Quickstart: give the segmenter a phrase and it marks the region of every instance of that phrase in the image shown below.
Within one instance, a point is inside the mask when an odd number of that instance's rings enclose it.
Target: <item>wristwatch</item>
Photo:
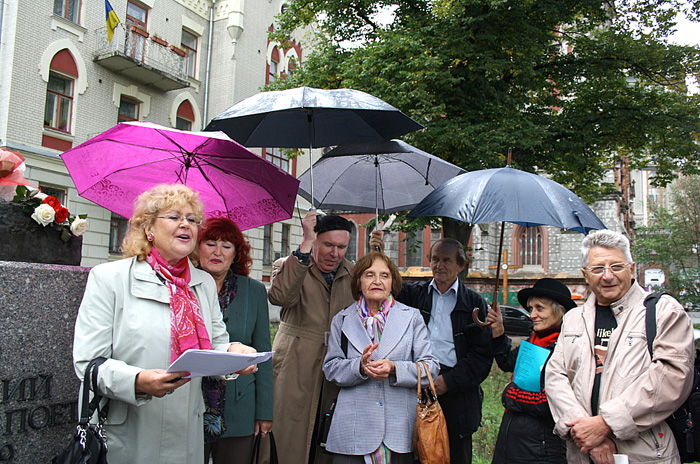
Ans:
[[[310,257],[311,253],[302,253],[298,247],[297,249],[292,252],[292,255],[303,265],[309,265],[310,261]]]

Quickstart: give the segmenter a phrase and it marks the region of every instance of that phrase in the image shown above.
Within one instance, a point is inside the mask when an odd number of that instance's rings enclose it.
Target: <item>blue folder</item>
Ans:
[[[540,379],[542,370],[547,359],[550,354],[550,350],[546,348],[535,345],[527,341],[522,341],[520,345],[513,376],[513,382],[521,389],[526,391],[537,392],[541,391]]]

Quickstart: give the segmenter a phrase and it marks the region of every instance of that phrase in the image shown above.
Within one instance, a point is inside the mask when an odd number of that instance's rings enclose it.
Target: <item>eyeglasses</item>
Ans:
[[[628,263],[614,263],[608,266],[595,266],[583,268],[594,275],[603,275],[608,268],[611,272],[616,274],[621,273],[631,264]]]
[[[198,226],[202,224],[203,220],[201,218],[194,216],[184,216],[180,214],[176,214],[172,213],[174,214],[170,214],[163,216],[158,216],[155,218],[161,218],[169,220],[175,223],[180,224],[184,218],[190,225],[194,226]]]

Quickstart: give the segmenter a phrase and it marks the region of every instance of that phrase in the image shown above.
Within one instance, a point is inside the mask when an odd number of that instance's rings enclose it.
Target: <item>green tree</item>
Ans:
[[[697,257],[700,252],[700,176],[679,178],[678,184],[671,190],[671,203],[669,207],[653,209],[653,218],[651,226],[638,228],[634,242],[635,259],[641,264],[658,266],[666,270],[666,290],[675,296],[687,307],[700,308],[700,262]]]
[[[305,57],[297,72],[279,86],[307,85],[324,88],[348,87],[367,91],[393,104],[427,127],[406,137],[410,143],[469,170],[504,166],[508,147],[513,147],[513,166],[525,170],[543,169],[579,194],[591,200],[601,193],[600,178],[622,153],[629,157],[632,168],[655,165],[660,183],[669,181],[678,167],[686,174],[698,172],[699,96],[687,96],[686,77],[700,75],[700,52],[697,48],[670,44],[667,39],[674,26],[677,11],[697,20],[698,1],[667,0],[379,0],[293,0],[278,19],[275,33],[280,40],[302,26],[313,31],[313,53]],[[395,20],[382,25],[375,13],[389,9]]]

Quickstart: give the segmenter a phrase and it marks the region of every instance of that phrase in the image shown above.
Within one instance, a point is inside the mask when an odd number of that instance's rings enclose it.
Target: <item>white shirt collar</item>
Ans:
[[[439,295],[444,295],[451,291],[452,290],[454,290],[455,296],[458,292],[458,283],[459,279],[457,277],[449,289],[443,294],[440,292],[436,284],[434,279],[432,279],[429,285],[429,287],[430,291],[434,290],[438,292]]]

